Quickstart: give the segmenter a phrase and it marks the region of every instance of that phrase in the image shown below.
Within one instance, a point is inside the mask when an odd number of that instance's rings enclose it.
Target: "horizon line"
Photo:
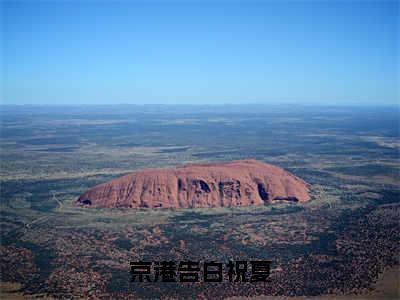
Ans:
[[[367,103],[363,102],[357,103],[326,103],[328,104],[320,103],[298,103],[294,102],[280,103],[252,102],[246,103],[229,103],[231,102],[223,103],[122,103],[117,103],[113,104],[109,103],[94,104],[82,103],[83,104],[67,103],[69,104],[64,103],[60,104],[56,103],[30,104],[16,103],[12,104],[0,103],[0,107],[86,107],[127,106],[133,106],[148,107],[161,106],[198,107],[214,107],[237,106],[252,106],[256,105],[267,106],[303,106],[307,107],[311,106],[318,107],[400,107],[400,100],[396,103]]]

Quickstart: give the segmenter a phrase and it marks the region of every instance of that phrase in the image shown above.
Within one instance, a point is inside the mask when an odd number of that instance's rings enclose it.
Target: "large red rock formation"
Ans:
[[[276,201],[296,201],[302,202],[310,200],[308,185],[299,178],[279,167],[255,160],[241,160],[223,163],[203,164],[192,164],[170,169],[144,169],[96,186],[83,194],[77,200],[79,204],[92,207],[128,207],[137,208],[141,207],[152,208],[161,207],[165,208],[216,207],[255,205],[259,205]]]

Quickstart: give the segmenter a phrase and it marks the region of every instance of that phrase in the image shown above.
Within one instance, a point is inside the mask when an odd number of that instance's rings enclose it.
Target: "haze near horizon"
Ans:
[[[398,25],[399,5],[397,1],[363,2],[285,2],[265,1],[245,3],[237,2],[178,3],[174,2],[16,2],[1,2],[3,43],[2,49],[3,65],[2,69],[3,89],[0,104],[56,104],[60,105],[97,104],[232,104],[264,103],[282,104],[293,103],[323,105],[398,105],[399,90],[398,71]]]

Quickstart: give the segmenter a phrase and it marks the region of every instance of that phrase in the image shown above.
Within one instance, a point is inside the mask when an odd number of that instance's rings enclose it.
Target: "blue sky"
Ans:
[[[3,2],[1,4],[2,20],[2,33],[3,86],[1,103],[8,104],[115,104],[122,103],[145,104],[174,104],[273,103],[389,105],[399,102],[398,49],[399,4],[395,1],[356,2],[342,1],[277,2],[273,1],[242,2],[238,1],[202,2],[189,1],[183,2],[86,1],[52,2]]]

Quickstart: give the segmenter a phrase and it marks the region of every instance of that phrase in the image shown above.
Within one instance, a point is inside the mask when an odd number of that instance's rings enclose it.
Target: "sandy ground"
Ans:
[[[400,299],[400,267],[395,267],[386,270],[381,275],[379,279],[374,286],[374,291],[368,294],[362,295],[326,295],[307,297],[284,297],[262,296],[249,298],[243,297],[237,297],[227,298],[230,300],[243,300],[247,299],[260,300],[348,300],[352,299],[357,300],[396,300]],[[15,299],[15,300],[36,298],[37,297],[27,296],[19,292],[20,286],[18,283],[2,282],[0,284],[0,299],[3,300]],[[43,295],[36,295],[40,298],[43,299]]]
[[[374,286],[374,291],[367,294],[361,295],[335,295],[331,294],[318,296],[313,296],[309,297],[305,296],[299,297],[283,297],[263,296],[247,298],[245,297],[233,297],[228,300],[243,300],[247,299],[258,300],[353,300],[400,300],[400,267],[395,267],[387,269],[383,272],[378,280]]]

